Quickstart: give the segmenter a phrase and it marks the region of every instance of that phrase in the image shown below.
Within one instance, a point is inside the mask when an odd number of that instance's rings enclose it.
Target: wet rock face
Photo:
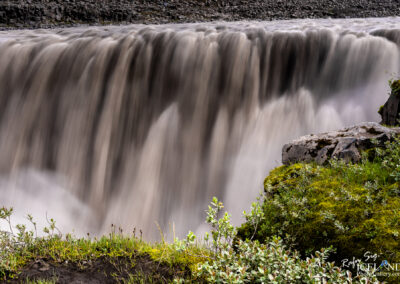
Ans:
[[[388,128],[373,122],[368,122],[340,130],[314,135],[313,134],[302,137],[288,144],[284,145],[282,152],[282,162],[287,165],[298,162],[310,162],[314,161],[319,164],[323,164],[332,158],[342,159],[348,162],[359,162],[361,159],[361,151],[370,149],[376,147],[383,147],[386,141],[391,141],[396,134],[400,134],[400,128]]]
[[[103,0],[4,0],[0,2],[0,27],[4,29],[25,27],[34,28],[46,28],[56,26],[72,26],[80,24],[109,24],[142,23],[155,24],[177,22],[199,22],[208,21],[267,20],[303,18],[323,18],[330,17],[334,18],[357,17],[383,17],[400,15],[399,6],[399,0],[276,0],[184,0],[121,0],[117,1]]]
[[[381,124],[391,126],[399,126],[400,124],[400,80],[399,80],[392,82],[391,87],[392,91],[390,96],[387,102],[383,105],[379,111],[380,116],[381,115],[382,119]]]

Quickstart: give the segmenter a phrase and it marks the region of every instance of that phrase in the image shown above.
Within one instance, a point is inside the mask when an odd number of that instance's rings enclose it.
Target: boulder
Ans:
[[[390,96],[388,100],[380,109],[378,113],[381,115],[382,119],[381,124],[391,126],[399,126],[400,114],[400,80],[396,80],[398,81],[393,81],[391,84],[391,91],[392,89]]]
[[[361,151],[370,149],[376,147],[384,147],[386,141],[392,141],[397,134],[400,134],[400,128],[389,128],[374,122],[367,122],[340,130],[315,135],[313,134],[302,137],[283,146],[282,155],[282,162],[286,165],[298,162],[310,162],[314,161],[319,164],[323,164],[332,158],[342,159],[348,162],[358,162],[362,159]]]

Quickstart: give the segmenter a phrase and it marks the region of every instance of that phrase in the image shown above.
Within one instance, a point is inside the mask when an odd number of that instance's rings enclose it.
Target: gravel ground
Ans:
[[[140,23],[155,24],[177,22],[177,23],[210,21],[265,20],[304,18],[344,18],[400,16],[400,0],[256,0],[235,0],[231,1],[221,0],[153,0],[149,1],[139,0],[45,0],[0,0],[0,28],[4,29],[15,28],[49,28],[57,26],[73,26],[84,24],[90,25]]]

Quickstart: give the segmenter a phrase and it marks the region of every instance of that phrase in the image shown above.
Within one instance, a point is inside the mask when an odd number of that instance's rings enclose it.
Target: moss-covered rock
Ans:
[[[382,119],[381,124],[387,125],[390,126],[397,126],[399,125],[400,115],[400,80],[394,80],[389,82],[391,90],[391,93],[389,98],[385,104],[379,109],[378,113],[381,115]]]
[[[361,164],[348,164],[338,161],[332,161],[326,167],[315,164],[295,164],[274,169],[265,180],[264,185],[266,196],[262,206],[266,219],[259,225],[254,237],[262,242],[275,235],[281,236],[304,256],[322,248],[332,246],[338,250],[332,259],[340,263],[345,259],[358,259],[370,262],[365,256],[367,252],[379,255],[375,262],[386,260],[390,263],[400,263],[400,165],[400,145],[398,141],[392,143],[387,143],[387,150],[378,150],[378,154],[373,161],[369,161],[366,153]],[[245,223],[239,230],[238,236],[244,239],[253,237],[253,226]]]
[[[395,80],[390,82],[390,84],[391,90],[393,95],[400,96],[400,78],[399,80]]]

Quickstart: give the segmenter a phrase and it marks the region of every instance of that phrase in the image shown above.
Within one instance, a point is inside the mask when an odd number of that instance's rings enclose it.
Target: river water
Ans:
[[[47,217],[55,219],[63,232],[102,234],[109,231],[111,224],[122,227],[125,232],[142,229],[146,239],[157,239],[159,225],[168,238],[174,232],[181,236],[189,230],[200,232],[204,231],[205,210],[212,197],[217,196],[223,201],[236,224],[241,223],[241,212],[248,209],[263,187],[263,180],[270,169],[280,165],[282,144],[301,135],[335,129],[363,121],[379,121],[378,108],[388,97],[388,80],[400,75],[400,18],[376,18],[372,19],[314,20],[301,20],[262,22],[209,23],[149,26],[143,25],[91,27],[45,30],[0,31],[0,206],[14,206],[16,211],[13,222],[23,222],[24,214],[32,213],[43,227]]]

